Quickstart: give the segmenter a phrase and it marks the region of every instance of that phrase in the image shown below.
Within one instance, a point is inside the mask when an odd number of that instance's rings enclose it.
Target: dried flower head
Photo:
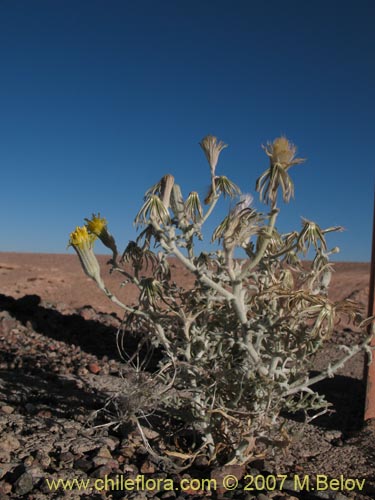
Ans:
[[[234,216],[238,214],[251,205],[253,201],[253,197],[252,195],[248,193],[243,193],[245,194],[241,194],[239,201],[231,211],[230,213]]]
[[[260,221],[260,217],[257,213],[251,206],[253,198],[250,194],[244,194],[240,196],[240,200],[215,230],[212,237],[212,241],[218,240],[219,241],[223,240],[224,246],[227,250],[231,250],[236,246],[242,246],[242,247],[248,243],[251,236],[257,233],[258,229],[257,225]]]
[[[185,205],[185,210],[186,216],[190,219],[195,223],[203,217],[203,213],[198,193],[194,191],[190,193],[186,200]]]
[[[269,154],[273,164],[278,163],[286,167],[293,159],[295,155],[296,151],[296,147],[291,143],[290,144],[286,137],[281,137],[276,139],[275,139],[273,143],[270,147],[269,152],[265,151]]]
[[[324,235],[324,231],[314,222],[308,220],[302,217],[303,228],[298,237],[297,243],[299,250],[306,254],[309,249],[311,244],[315,247],[316,251],[322,250],[327,252],[327,246]]]
[[[155,194],[148,194],[143,205],[137,215],[135,219],[135,224],[139,225],[142,224],[149,224],[151,220],[159,224],[170,224],[170,217],[167,209],[161,199]]]
[[[277,196],[278,188],[281,187],[284,202],[289,202],[290,198],[294,195],[294,185],[287,171],[293,165],[303,163],[305,160],[301,158],[295,158],[297,148],[284,137],[278,137],[274,142],[263,147],[264,151],[270,159],[270,167],[257,179],[256,188],[260,195],[260,199],[270,203],[272,208],[276,207]]]
[[[295,158],[297,151],[296,145],[292,144],[286,137],[282,136],[275,139],[273,143],[262,147],[270,158],[271,165],[279,165],[284,168],[288,169],[290,166],[304,162],[304,159],[300,158]]]
[[[219,140],[215,137],[210,135],[205,136],[200,143],[199,143],[203,150],[206,156],[208,162],[210,166],[211,172],[212,177],[214,177],[216,168],[221,151],[228,146],[228,145]]]

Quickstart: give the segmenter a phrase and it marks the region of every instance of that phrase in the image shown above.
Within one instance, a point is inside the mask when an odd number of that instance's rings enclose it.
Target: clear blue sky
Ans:
[[[300,215],[326,226],[343,225],[347,230],[329,238],[329,244],[341,246],[340,260],[369,261],[370,253],[375,164],[375,64],[375,1],[281,1],[128,0],[1,0],[0,5],[0,148],[2,229],[0,251],[65,252],[69,233],[94,211],[106,216],[121,248],[136,235],[132,223],[146,189],[166,173],[172,173],[186,195],[193,189],[204,195],[209,182],[209,169],[198,143],[206,134],[214,134],[230,145],[223,151],[217,172],[227,175],[245,191],[254,194],[255,180],[269,164],[260,146],[283,133],[298,146],[300,155],[309,161],[290,170],[296,189],[295,200],[281,213],[278,228],[287,231],[300,226]],[[219,216],[228,208],[222,204]]]

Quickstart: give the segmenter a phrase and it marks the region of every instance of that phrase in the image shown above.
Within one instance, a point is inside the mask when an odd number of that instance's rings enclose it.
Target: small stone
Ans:
[[[113,470],[119,470],[119,465],[118,461],[114,459],[110,459],[106,464],[106,466],[111,468]]]
[[[88,366],[88,370],[93,374],[97,374],[101,371],[101,367],[96,363],[90,363]]]
[[[118,461],[112,458],[97,456],[92,459],[92,463],[96,466],[94,467],[99,467],[100,465],[104,465],[112,469],[118,469],[119,463],[118,465]]]
[[[143,474],[151,474],[155,473],[155,469],[156,471],[154,464],[153,464],[148,460],[146,460],[142,465],[140,469],[140,472]]]
[[[45,476],[45,474],[43,470],[40,466],[39,464],[36,464],[29,468],[28,468],[27,472],[32,476],[32,478],[36,480],[36,481]]]
[[[1,450],[0,448],[0,462],[1,464],[5,464],[10,462],[10,452],[6,450]]]
[[[52,412],[48,410],[40,410],[39,412],[38,410],[37,416],[43,418],[51,418],[52,416]]]
[[[48,468],[50,466],[51,462],[51,457],[49,455],[45,455],[40,459],[40,463],[43,468]]]
[[[0,485],[0,495],[6,497],[4,498],[8,498],[8,496],[7,495],[11,493],[12,487],[13,486],[9,483],[5,481],[2,481]]]
[[[102,479],[108,476],[112,473],[112,469],[111,468],[106,466],[107,465],[103,465],[99,467],[91,474],[91,477],[97,478],[101,478]]]
[[[15,486],[14,490],[17,495],[22,496],[30,492],[33,488],[33,480],[31,474],[30,474],[26,472],[19,477],[15,483],[14,488]]]
[[[28,403],[25,405],[25,409],[28,413],[32,414],[36,412],[36,406],[30,403]]]
[[[3,405],[5,406],[1,406],[1,412],[8,415],[13,413],[14,412],[14,408],[13,407],[8,405]]]
[[[163,493],[160,498],[165,499],[169,499],[176,498],[176,494],[175,491],[171,490]]]
[[[17,450],[21,445],[19,440],[13,435],[11,434],[7,434],[2,440],[1,447],[3,451],[5,451],[9,452]]]
[[[125,464],[123,468],[124,472],[129,474],[131,477],[133,474],[134,478],[138,473],[138,469],[135,465],[129,464]]]
[[[327,431],[324,436],[327,441],[331,442],[334,440],[341,439],[342,437],[342,431],[332,430],[331,431]]]
[[[95,310],[95,309],[90,306],[84,306],[79,312],[80,316],[84,319],[88,321],[93,319],[96,318],[97,314]]]
[[[94,441],[88,438],[79,438],[71,445],[70,450],[73,453],[77,455],[82,455],[87,452],[91,451],[97,448],[98,444]]]
[[[102,447],[101,447],[97,453],[96,456],[104,458],[111,459],[112,457],[111,453],[110,452],[106,446]]]
[[[98,467],[104,465],[108,465],[109,459],[105,457],[95,456],[92,461],[95,467]]]
[[[132,458],[135,452],[134,448],[129,446],[130,447],[127,447],[121,448],[120,453],[124,458]]]
[[[59,458],[60,462],[61,463],[65,465],[73,463],[74,459],[74,455],[70,452],[69,451],[61,453]]]
[[[142,430],[145,435],[147,439],[152,440],[157,438],[158,436],[159,438],[159,433],[152,429],[142,426]]]
[[[77,468],[85,472],[86,472],[93,468],[93,464],[91,461],[84,458],[80,458],[74,462],[74,468]]]
[[[0,465],[0,479],[1,479],[12,469],[13,465],[9,463],[5,463]],[[0,484],[1,486],[1,482]]]
[[[112,451],[118,446],[119,442],[120,441],[116,438],[110,437],[103,437],[101,441]]]

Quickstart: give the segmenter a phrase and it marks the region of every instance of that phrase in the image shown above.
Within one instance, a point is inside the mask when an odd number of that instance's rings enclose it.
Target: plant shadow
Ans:
[[[326,400],[331,404],[330,411],[323,415],[314,419],[311,423],[326,430],[339,430],[345,438],[363,427],[363,416],[365,401],[365,394],[366,390],[365,383],[361,380],[347,376],[341,375],[336,375],[332,378],[328,378],[312,386],[313,390],[324,396]],[[294,414],[286,413],[282,415],[288,419],[301,422],[305,418],[302,411]],[[314,371],[310,373],[310,378],[320,374],[319,372]]]
[[[106,356],[110,358],[119,360],[120,356],[116,344],[116,336],[118,327],[122,321],[114,314],[97,313],[98,320],[86,319],[77,313],[71,314],[63,314],[57,310],[42,305],[41,298],[37,295],[26,295],[18,299],[6,295],[0,294],[0,311],[8,311],[11,316],[25,326],[31,326],[34,331],[52,339],[65,342],[67,344],[78,346],[87,353],[100,357]],[[129,335],[124,338],[124,350],[130,354],[137,348],[139,340],[133,336]],[[98,319],[112,317],[113,326],[106,324]],[[82,310],[90,306],[85,306]]]
[[[36,415],[48,418],[53,417],[78,420],[82,417],[86,420],[88,416],[88,412],[97,410],[103,407],[105,399],[100,393],[87,387],[80,387],[77,378],[73,376],[63,376],[51,372],[47,366],[42,368],[35,368],[31,371],[17,369],[13,370],[0,370],[0,399],[7,402],[6,404],[18,408],[18,412],[22,413],[28,416]]]

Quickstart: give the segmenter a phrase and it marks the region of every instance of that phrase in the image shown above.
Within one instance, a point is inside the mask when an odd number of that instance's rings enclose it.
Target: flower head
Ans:
[[[301,163],[305,160],[300,158],[295,158],[297,151],[297,147],[286,138],[286,137],[282,136],[275,139],[272,144],[267,144],[267,146],[263,146],[266,153],[270,158],[271,164],[273,166],[279,165],[280,166],[287,169],[291,166],[297,164]]]
[[[231,251],[237,246],[241,246],[245,248],[248,244],[251,236],[258,232],[258,225],[260,219],[255,209],[251,208],[251,206],[253,199],[252,195],[247,193],[241,195],[239,201],[230,211],[228,215],[219,225],[215,230],[211,241],[219,240],[223,240],[224,249]]]
[[[105,286],[100,275],[100,269],[99,264],[93,251],[93,244],[96,238],[96,235],[88,233],[86,225],[81,227],[78,227],[70,234],[69,245],[73,247],[79,258],[83,269],[86,275],[93,279],[102,288]]]
[[[189,194],[189,195],[186,200],[185,205],[185,210],[186,216],[190,219],[195,223],[203,218],[203,213],[198,193],[194,191]]]
[[[306,254],[312,244],[318,252],[322,250],[327,252],[327,246],[324,235],[324,232],[315,222],[302,218],[303,227],[301,232],[299,233],[297,241],[298,247],[299,250]]]
[[[262,148],[270,159],[270,167],[257,179],[256,188],[260,195],[260,199],[270,203],[272,208],[276,208],[277,194],[280,186],[282,193],[284,202],[289,202],[290,198],[294,196],[294,186],[287,170],[292,166],[302,163],[306,160],[299,158],[295,158],[297,148],[285,137],[279,137],[274,140],[272,144],[269,143]]]
[[[252,195],[248,193],[243,193],[245,194],[241,194],[241,195],[238,202],[233,208],[230,213],[233,217],[237,215],[252,204],[253,200],[253,196]]]
[[[77,248],[81,249],[88,246],[92,246],[93,243],[97,236],[88,233],[86,225],[81,227],[78,227],[70,234],[69,245],[76,249]]]
[[[89,233],[94,236],[99,238],[106,247],[111,249],[113,253],[114,260],[116,260],[118,253],[115,241],[113,237],[109,232],[107,228],[107,222],[105,218],[101,218],[99,212],[98,215],[93,214],[91,219],[85,219],[86,223],[86,227]]]
[[[215,171],[218,161],[220,153],[223,149],[228,146],[221,141],[218,142],[216,137],[209,135],[204,137],[200,143],[200,144],[205,154],[211,169],[211,173],[212,177],[215,175]]]
[[[87,222],[86,226],[88,231],[93,234],[99,237],[102,232],[106,227],[107,226],[107,222],[105,218],[101,218],[99,213],[97,216],[93,214],[91,219],[85,219]]]

